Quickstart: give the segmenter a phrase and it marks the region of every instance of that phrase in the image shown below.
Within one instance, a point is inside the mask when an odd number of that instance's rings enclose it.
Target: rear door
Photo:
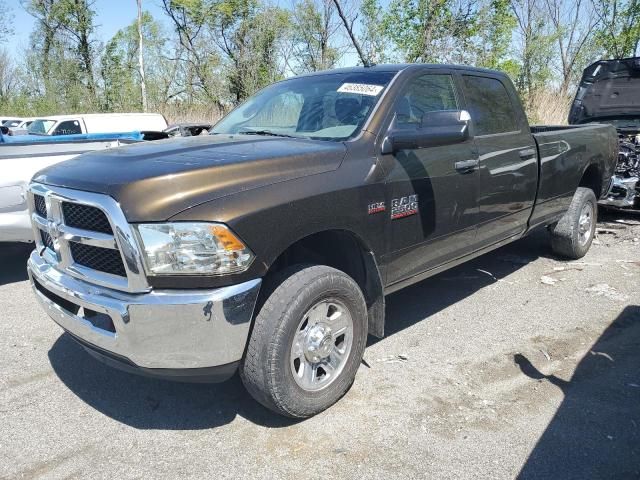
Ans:
[[[512,86],[505,77],[473,72],[460,74],[467,107],[471,117],[475,142],[479,155],[480,164],[478,201],[479,207],[479,221],[477,238],[477,248],[495,243],[524,231],[534,203],[537,187],[538,171],[536,147],[520,102]]]
[[[389,170],[386,187],[389,242],[389,253],[386,259],[388,285],[409,278],[462,255],[467,252],[474,240],[478,209],[477,202],[478,172],[474,168],[456,169],[457,163],[478,160],[472,139],[459,144],[419,149],[407,149],[383,156],[383,163]],[[397,98],[390,117],[394,129],[418,129],[423,116],[428,116],[430,112],[446,110],[459,110],[463,108],[452,71],[448,69],[431,69],[421,71],[408,79]]]

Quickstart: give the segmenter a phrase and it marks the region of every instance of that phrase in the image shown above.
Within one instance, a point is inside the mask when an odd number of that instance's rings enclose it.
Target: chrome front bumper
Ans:
[[[633,208],[636,204],[636,197],[638,197],[638,192],[637,185],[640,181],[637,177],[624,178],[616,175],[614,175],[610,186],[607,195],[598,202],[602,205],[621,208]]]
[[[184,369],[204,369],[232,364],[242,358],[249,331],[252,316],[261,283],[259,279],[232,286],[209,290],[156,290],[145,293],[126,293],[94,285],[60,272],[47,263],[34,250],[28,262],[28,272],[37,299],[54,321],[88,347],[108,356],[120,358],[141,369],[177,370]]]

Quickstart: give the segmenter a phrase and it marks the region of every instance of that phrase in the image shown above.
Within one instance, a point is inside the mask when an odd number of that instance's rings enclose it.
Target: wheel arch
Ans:
[[[374,254],[363,239],[351,231],[342,229],[330,229],[316,232],[299,239],[285,247],[270,265],[266,275],[266,279],[293,265],[307,263],[326,265],[342,271],[354,279],[361,289],[367,305],[369,334],[380,338],[384,336],[385,304],[382,277]]]
[[[580,180],[578,187],[585,187],[591,189],[594,193],[597,199],[600,199],[603,193],[602,191],[603,185],[602,178],[602,174],[599,165],[595,163],[590,163],[585,169]]]

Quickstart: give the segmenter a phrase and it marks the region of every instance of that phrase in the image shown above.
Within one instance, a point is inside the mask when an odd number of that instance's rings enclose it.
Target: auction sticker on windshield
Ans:
[[[377,96],[381,92],[384,87],[377,85],[354,83],[344,83],[338,88],[337,92],[344,93],[350,93],[366,95],[371,96]]]

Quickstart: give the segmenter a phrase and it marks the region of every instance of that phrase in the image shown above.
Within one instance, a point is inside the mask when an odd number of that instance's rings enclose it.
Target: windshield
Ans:
[[[39,119],[32,122],[28,129],[28,133],[31,134],[42,135],[46,135],[55,124],[56,122],[55,120]]]
[[[228,134],[269,135],[293,137],[302,137],[325,140],[345,140],[357,134],[373,109],[384,89],[396,72],[363,72],[330,74],[293,78],[267,87],[251,97],[221,120],[212,130],[211,134]]]

